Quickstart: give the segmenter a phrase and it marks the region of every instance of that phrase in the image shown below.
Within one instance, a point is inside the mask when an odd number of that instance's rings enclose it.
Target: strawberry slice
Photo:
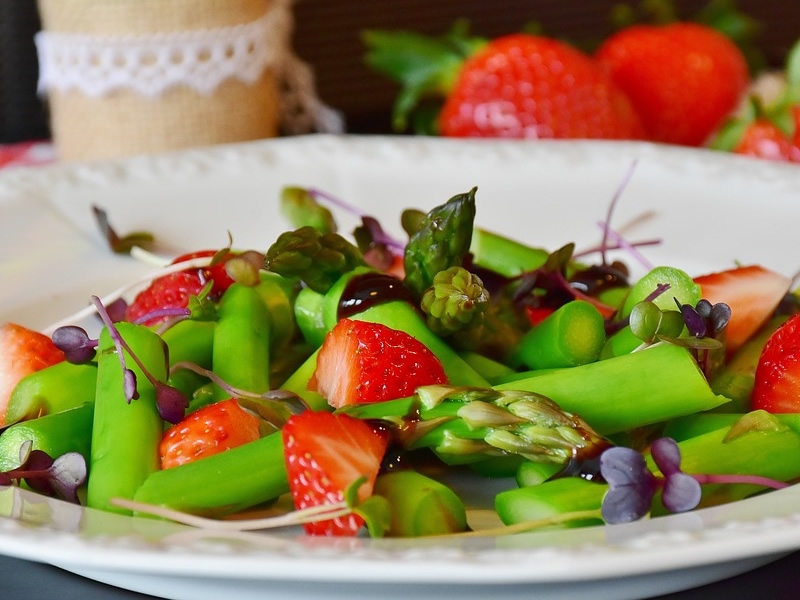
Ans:
[[[345,489],[364,476],[367,481],[358,489],[358,498],[362,501],[371,495],[389,441],[385,431],[376,431],[366,422],[347,415],[322,412],[306,411],[289,419],[282,430],[285,460],[289,484],[295,508],[301,510],[310,507],[343,502]],[[363,519],[354,513],[343,517],[318,521],[304,525],[305,532],[310,535],[341,536],[354,536],[364,524]]]
[[[781,301],[790,290],[791,278],[758,265],[749,265],[736,267],[728,270],[704,275],[694,278],[695,282],[700,285],[702,297],[713,303],[726,303],[731,309],[731,318],[728,324],[726,337],[728,355],[732,354],[741,347],[744,342],[763,326],[773,313]]]
[[[5,323],[0,328],[0,424],[4,424],[7,407],[10,397],[18,382],[24,377],[39,370],[64,360],[64,353],[59,350],[48,336],[14,323]]]
[[[260,435],[259,427],[260,419],[255,415],[243,409],[235,399],[227,399],[204,407],[192,413],[180,422],[171,427],[165,432],[159,445],[159,453],[162,469],[170,468],[222,452],[259,439]]]
[[[335,408],[353,404],[371,403],[410,396],[418,386],[446,383],[447,379],[441,362],[426,346],[408,333],[380,324],[342,318],[327,335],[318,353],[316,369],[309,383],[309,389],[319,392]]]
[[[763,349],[756,369],[751,404],[753,410],[761,409],[773,413],[800,413],[800,312],[789,318],[768,340]]]

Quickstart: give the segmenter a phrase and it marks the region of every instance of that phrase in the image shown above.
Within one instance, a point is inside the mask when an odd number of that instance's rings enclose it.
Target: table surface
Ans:
[[[108,586],[47,565],[0,556],[0,587],[2,598],[17,600],[56,598],[60,600],[85,600],[89,598],[100,600],[157,600],[150,596]],[[656,600],[706,600],[717,598],[728,600],[749,600],[759,596],[775,600],[794,599],[798,597],[796,580],[800,571],[800,551],[757,569],[726,580],[683,592],[662,596]]]

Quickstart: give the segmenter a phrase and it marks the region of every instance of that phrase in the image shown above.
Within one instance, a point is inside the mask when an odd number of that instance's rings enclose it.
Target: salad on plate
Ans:
[[[401,216],[403,239],[389,233],[378,220],[319,188],[285,187],[280,204],[291,227],[262,251],[228,247],[194,252],[165,262],[152,277],[93,300],[85,310],[39,332],[21,323],[5,323],[0,330],[0,486],[18,486],[104,511],[171,520],[208,529],[253,530],[299,526],[310,536],[428,537],[513,534],[534,529],[622,523],[733,501],[790,485],[800,476],[800,427],[795,350],[800,334],[800,313],[791,277],[751,263],[702,274],[646,262],[647,246],[658,241],[629,241],[613,229],[613,199],[598,247],[579,251],[569,240],[561,248],[544,248],[475,225],[479,189],[466,190],[427,210],[406,209]],[[146,250],[148,234],[119,235],[101,206],[95,208],[97,221],[112,250],[161,261]],[[465,478],[496,491],[489,506],[479,506],[458,482]],[[356,214],[359,224],[352,233],[339,231],[336,214]],[[633,261],[645,275],[631,276]]]

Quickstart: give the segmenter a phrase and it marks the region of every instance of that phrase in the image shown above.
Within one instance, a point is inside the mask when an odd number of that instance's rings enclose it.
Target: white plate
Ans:
[[[40,328],[86,304],[89,294],[103,294],[149,269],[132,259],[109,255],[96,231],[90,211],[92,203],[104,207],[120,234],[139,229],[152,231],[168,253],[227,244],[229,230],[236,246],[265,249],[284,227],[275,204],[280,188],[289,184],[320,187],[376,215],[395,231],[402,207],[429,208],[478,185],[478,224],[551,249],[573,240],[582,248],[597,244],[610,199],[636,163],[611,222],[633,241],[659,237],[663,244],[643,250],[650,262],[678,265],[693,274],[730,267],[735,263],[760,263],[791,275],[799,268],[796,228],[800,218],[800,168],[702,151],[624,143],[460,141],[418,138],[311,137],[277,140],[106,163],[11,170],[0,174],[0,316]],[[620,526],[448,541],[350,540],[309,539],[293,535],[198,540],[182,526],[98,513],[9,488],[0,489],[0,553],[46,562],[112,585],[174,599],[263,598],[479,598],[491,590],[508,598],[640,598],[688,588],[743,572],[800,547],[800,489],[793,487],[727,506]]]

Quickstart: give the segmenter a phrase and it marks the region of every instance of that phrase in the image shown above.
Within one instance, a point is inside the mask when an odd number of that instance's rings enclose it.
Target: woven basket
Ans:
[[[79,89],[47,89],[53,138],[60,158],[64,160],[83,160],[114,157],[265,138],[277,135],[279,119],[279,97],[274,74],[267,68],[254,82],[246,82],[232,77],[223,81],[210,92],[202,92],[185,85],[173,86],[156,95],[145,95],[133,89],[117,89],[101,95],[90,95]],[[269,0],[39,0],[39,8],[44,31],[115,39],[129,39],[141,36],[215,30],[251,23],[263,17],[272,8]]]

